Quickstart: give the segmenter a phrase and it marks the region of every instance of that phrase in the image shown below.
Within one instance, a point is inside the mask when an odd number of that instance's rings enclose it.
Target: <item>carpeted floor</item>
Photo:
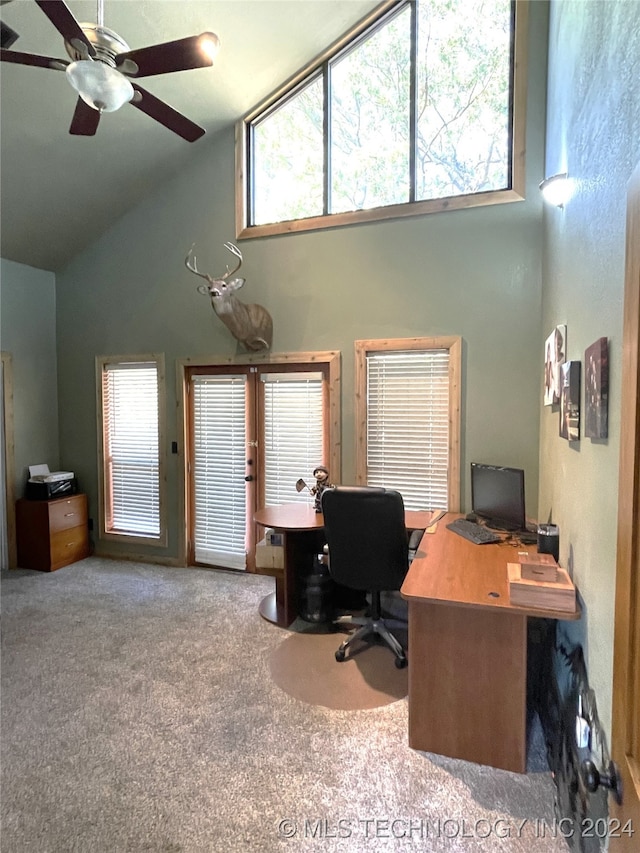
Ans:
[[[407,745],[407,698],[365,710],[336,710],[297,699],[274,683],[270,667],[274,654],[292,635],[260,619],[257,605],[273,587],[273,579],[195,569],[176,569],[91,558],[51,574],[18,571],[2,575],[2,853],[138,853],[216,853],[220,851],[437,851],[551,853],[568,849],[562,837],[553,838],[554,786],[547,770],[518,775],[411,750]]]

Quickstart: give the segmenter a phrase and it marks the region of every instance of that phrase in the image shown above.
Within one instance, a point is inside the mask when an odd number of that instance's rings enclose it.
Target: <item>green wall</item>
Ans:
[[[584,645],[591,686],[595,689],[600,715],[606,730],[610,728],[614,611],[618,472],[620,422],[622,307],[624,276],[626,182],[640,159],[640,4],[632,0],[600,0],[586,3],[581,1],[551,4],[547,114],[547,174],[568,171],[576,181],[576,194],[563,209],[548,208],[545,213],[545,242],[543,280],[543,336],[549,334],[557,323],[567,323],[567,357],[584,363],[584,350],[599,337],[608,336],[610,351],[609,440],[584,439],[572,444],[558,437],[558,408],[542,408],[540,424],[540,514],[547,515],[550,509],[561,530],[561,564],[568,565],[583,597],[585,615],[578,625],[568,626],[570,636]]]
[[[23,496],[29,465],[47,463],[51,470],[59,470],[58,407],[56,351],[56,296],[55,277],[52,273],[2,259],[0,263],[0,345],[2,350],[11,354],[12,358],[15,459],[15,493],[17,497]]]
[[[274,352],[340,349],[343,369],[342,413],[343,470],[331,473],[336,480],[353,483],[355,446],[353,421],[354,339],[455,334],[464,337],[462,438],[463,502],[468,505],[468,467],[472,460],[519,466],[526,470],[528,510],[534,515],[537,509],[542,215],[537,185],[542,175],[546,57],[546,4],[533,3],[528,97],[527,198],[525,202],[243,242],[245,285],[242,298],[265,305],[274,318]],[[128,354],[158,351],[165,353],[168,381],[168,442],[177,437],[175,363],[178,358],[234,354],[237,346],[196,287],[198,280],[184,268],[184,256],[195,240],[199,268],[213,273],[228,263],[223,243],[234,238],[234,132],[230,129],[196,145],[191,165],[119,221],[57,276],[60,436],[62,457],[78,474],[89,497],[91,515],[97,512],[97,455],[94,364],[95,354]],[[168,456],[170,546],[149,553],[169,557],[177,555],[177,456]]]

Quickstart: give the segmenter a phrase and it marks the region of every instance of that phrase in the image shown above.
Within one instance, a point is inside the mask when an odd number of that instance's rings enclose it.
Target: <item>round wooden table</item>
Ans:
[[[259,608],[260,616],[282,627],[288,627],[298,615],[296,595],[296,584],[297,566],[302,559],[311,559],[322,547],[321,536],[324,525],[323,514],[315,512],[313,505],[303,503],[290,503],[284,505],[260,509],[254,515],[254,521],[262,527],[271,528],[283,534],[284,566],[282,573],[275,574],[276,590],[261,601]],[[408,529],[426,529],[433,515],[432,511],[421,511],[405,510],[405,521]]]
[[[315,512],[313,506],[305,503],[292,503],[274,507],[266,507],[257,511],[254,516],[254,522],[266,528],[271,528],[283,534],[284,566],[282,573],[275,575],[276,589],[262,600],[259,607],[260,616],[282,627],[287,627],[297,618],[296,583],[296,565],[302,554],[307,556],[322,546],[319,542],[324,525],[323,514]]]

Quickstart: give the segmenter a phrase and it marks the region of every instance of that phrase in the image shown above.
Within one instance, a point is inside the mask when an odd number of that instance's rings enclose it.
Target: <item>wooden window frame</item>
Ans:
[[[236,236],[237,240],[336,227],[359,223],[394,219],[481,206],[523,201],[525,197],[526,113],[529,0],[514,0],[515,13],[513,29],[513,65],[510,161],[510,187],[505,189],[434,199],[414,201],[368,209],[321,215],[260,225],[251,225],[249,221],[252,174],[249,167],[250,149],[249,142],[252,123],[263,114],[268,112],[277,102],[304,85],[330,61],[377,24],[381,24],[405,4],[407,0],[386,0],[354,27],[237,122],[235,132],[235,204]]]
[[[4,421],[4,446],[0,451],[4,453],[6,504],[7,541],[8,568],[13,569],[17,567],[17,545],[15,507],[15,453],[13,385],[13,362],[12,355],[8,352],[2,351],[0,355],[3,367],[3,375],[2,373],[4,409],[0,414]]]
[[[448,451],[449,455],[448,510],[452,512],[459,512],[460,498],[461,368],[462,338],[457,336],[356,340],[355,348],[356,483],[366,486],[367,480],[367,354],[372,353],[416,350],[423,351],[435,349],[449,351],[449,440]]]
[[[96,356],[96,399],[98,455],[98,496],[99,514],[98,535],[100,540],[162,547],[166,547],[168,543],[166,487],[166,386],[164,353],[149,353],[147,354],[103,356]],[[112,364],[131,363],[155,363],[157,371],[158,391],[158,429],[159,503],[160,532],[158,536],[147,536],[107,530],[106,520],[108,507],[106,491],[108,485],[106,471],[102,381],[105,368]]]

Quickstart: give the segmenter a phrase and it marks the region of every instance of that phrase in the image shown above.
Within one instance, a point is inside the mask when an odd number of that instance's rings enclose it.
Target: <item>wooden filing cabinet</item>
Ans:
[[[53,571],[89,556],[87,496],[83,493],[71,496],[45,501],[21,499],[16,502],[17,553],[19,568]]]

